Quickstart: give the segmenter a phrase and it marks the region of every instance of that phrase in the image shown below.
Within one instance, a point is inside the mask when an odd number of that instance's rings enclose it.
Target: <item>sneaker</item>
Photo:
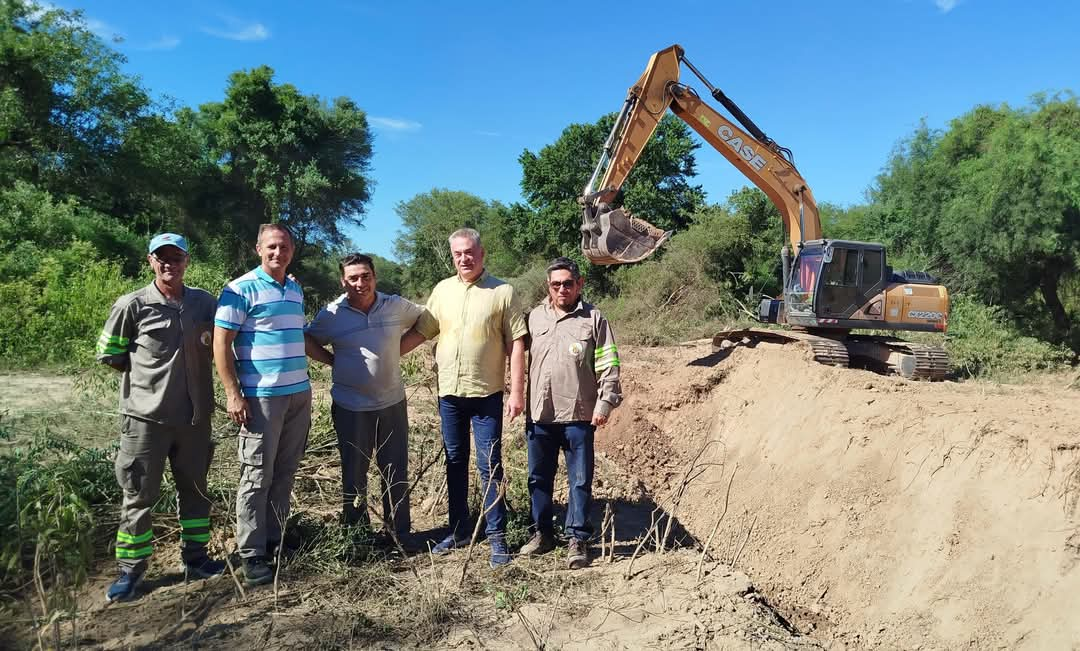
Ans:
[[[454,534],[449,535],[431,549],[431,553],[435,555],[445,555],[455,549],[466,546],[468,545],[469,541],[468,539],[457,538]]]
[[[246,585],[251,586],[263,585],[272,581],[274,576],[273,572],[269,566],[266,558],[257,556],[244,559],[242,567],[242,576]]]
[[[185,562],[183,568],[186,579],[207,579],[222,575],[226,571],[226,562],[210,559],[209,556],[189,563]]]
[[[537,531],[527,543],[520,549],[519,554],[527,556],[533,556],[543,554],[553,549],[555,545],[554,537],[549,533]]]
[[[118,601],[126,601],[135,597],[137,587],[143,577],[142,573],[121,571],[119,578],[109,587],[106,593],[106,600],[110,603]]]
[[[586,567],[589,561],[588,554],[588,545],[586,541],[580,540],[575,538],[571,538],[568,544],[567,565],[569,569],[580,569]]]
[[[493,535],[488,537],[491,550],[491,556],[489,562],[490,567],[495,568],[509,564],[511,561],[510,551],[503,535]]]

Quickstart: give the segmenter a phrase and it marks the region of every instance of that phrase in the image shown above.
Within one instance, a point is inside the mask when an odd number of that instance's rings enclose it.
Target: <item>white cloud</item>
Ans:
[[[368,121],[375,129],[380,130],[402,132],[419,130],[422,126],[419,122],[406,119],[387,117],[369,116]]]
[[[88,30],[103,39],[108,40],[113,40],[118,38],[122,38],[123,34],[117,29],[105,22],[88,16],[85,16],[85,23]]]
[[[180,45],[181,39],[175,36],[165,35],[154,41],[134,46],[134,49],[147,51],[166,50],[171,50]]]
[[[231,40],[249,42],[267,40],[271,34],[267,27],[258,22],[248,23],[229,17],[221,17],[227,27],[203,27],[201,31],[215,37]]]
[[[936,5],[941,11],[943,13],[947,13],[953,9],[959,4],[960,0],[934,0]]]

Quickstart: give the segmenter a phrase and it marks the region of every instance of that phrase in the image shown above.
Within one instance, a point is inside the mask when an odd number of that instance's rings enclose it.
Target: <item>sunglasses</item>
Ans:
[[[576,284],[577,280],[569,279],[571,280],[557,281],[550,281],[549,285],[552,289],[557,290],[561,287],[568,289],[572,289]]]
[[[168,256],[164,257],[160,256],[155,253],[151,253],[151,256],[158,262],[165,265],[176,266],[184,263],[187,259],[187,255]]]

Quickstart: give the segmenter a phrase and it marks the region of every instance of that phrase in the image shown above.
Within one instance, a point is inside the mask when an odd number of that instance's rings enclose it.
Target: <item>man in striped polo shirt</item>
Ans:
[[[305,450],[311,419],[311,396],[303,331],[305,323],[302,288],[285,274],[295,252],[291,233],[280,224],[261,225],[256,248],[261,260],[260,266],[229,283],[221,293],[215,317],[214,358],[226,392],[228,417],[241,426],[238,445],[241,473],[237,496],[237,544],[243,563],[243,576],[248,586],[271,582],[273,574],[267,563],[282,540],[283,526],[289,516],[291,491],[296,470]]]
[[[207,496],[207,473],[212,455],[211,428],[213,397],[210,343],[215,298],[206,291],[186,286],[183,280],[189,261],[187,241],[180,234],[162,233],[150,240],[148,262],[155,274],[151,284],[119,298],[113,306],[97,345],[97,360],[122,373],[120,385],[121,440],[114,467],[123,495],[115,552],[121,576],[107,590],[106,597],[109,602],[133,598],[153,551],[152,508],[158,500],[166,459],[170,463],[176,487],[180,524],[181,553],[187,576],[206,578],[223,573],[225,564],[208,558],[210,500]]]

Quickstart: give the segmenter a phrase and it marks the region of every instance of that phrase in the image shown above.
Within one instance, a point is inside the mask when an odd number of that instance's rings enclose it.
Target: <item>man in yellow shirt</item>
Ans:
[[[471,424],[477,450],[477,464],[482,488],[486,488],[483,504],[487,535],[491,548],[491,567],[498,567],[511,561],[505,538],[506,508],[499,491],[503,476],[501,453],[502,416],[504,412],[512,421],[524,410],[524,361],[526,326],[522,310],[511,285],[488,274],[483,267],[484,252],[478,231],[463,227],[448,238],[457,275],[439,282],[430,296],[427,307],[438,322],[439,332],[436,354],[440,418],[446,458],[450,534],[431,550],[436,554],[445,554],[469,541],[470,530],[467,498]],[[510,361],[511,387],[504,411],[503,392],[507,356]],[[416,345],[406,333],[401,350],[406,351]]]

